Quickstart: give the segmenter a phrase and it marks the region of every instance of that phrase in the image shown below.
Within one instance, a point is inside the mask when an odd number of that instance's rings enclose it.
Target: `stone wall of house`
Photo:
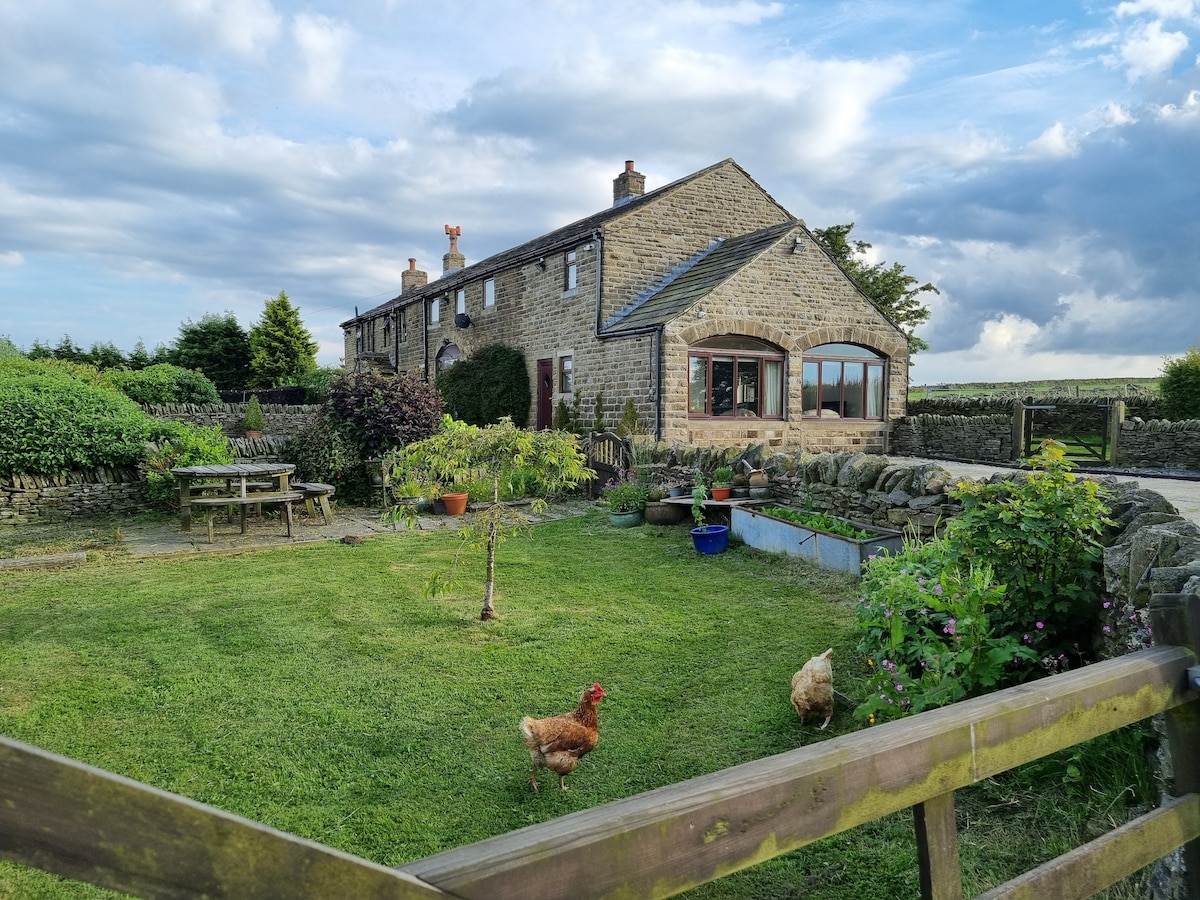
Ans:
[[[146,405],[142,407],[148,415],[161,420],[185,422],[202,427],[218,426],[229,438],[240,438],[244,436],[242,421],[248,405],[244,403],[203,405],[181,404]],[[321,408],[315,405],[288,406],[275,404],[262,404],[265,426],[264,434],[276,437],[286,437],[298,433]]]
[[[145,483],[136,469],[100,467],[57,475],[19,475],[0,476],[0,527],[58,523],[103,514],[141,512],[145,507]]]
[[[984,462],[1007,462],[1014,459],[1012,442],[1013,418],[1011,413],[978,416],[926,414],[901,417],[892,422],[891,430],[890,451],[898,455],[925,456],[978,460]]]
[[[1119,466],[1134,468],[1163,468],[1200,470],[1200,420],[1173,422],[1162,420],[1143,421],[1139,419],[1126,419],[1121,425],[1118,435],[1116,460]]]

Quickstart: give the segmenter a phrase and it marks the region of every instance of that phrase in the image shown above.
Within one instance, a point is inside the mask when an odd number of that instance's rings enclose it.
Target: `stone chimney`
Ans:
[[[427,273],[416,269],[416,258],[408,258],[409,265],[408,269],[402,272],[401,283],[401,295],[407,293],[414,289],[424,286],[428,283],[428,277]]]
[[[458,238],[461,234],[461,226],[451,226],[447,224],[444,232],[449,236],[450,248],[443,258],[443,275],[456,271],[465,267],[465,256],[459,252],[457,242]]]
[[[613,195],[614,199],[613,206],[617,207],[645,194],[645,176],[635,171],[633,160],[626,160],[625,169],[613,182]]]

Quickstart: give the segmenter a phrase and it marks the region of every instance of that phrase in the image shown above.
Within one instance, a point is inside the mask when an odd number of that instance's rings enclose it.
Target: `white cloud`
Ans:
[[[322,15],[302,13],[295,17],[292,29],[293,37],[302,56],[305,75],[302,82],[305,95],[315,100],[331,100],[338,94],[346,54],[353,40],[353,30],[347,24]]]
[[[1162,19],[1188,19],[1197,15],[1196,0],[1127,0],[1118,4],[1114,13],[1119,17],[1149,14]]]
[[[1164,32],[1162,22],[1154,21],[1135,27],[1118,48],[1115,62],[1125,67],[1127,78],[1132,81],[1166,72],[1190,45],[1187,35],[1180,31]]]
[[[14,251],[0,252],[0,265],[13,266],[20,266],[24,264],[24,258],[21,253]]]
[[[1076,156],[1079,152],[1079,145],[1076,138],[1061,122],[1057,122],[1032,141],[1025,148],[1036,157],[1049,157],[1060,158]]]
[[[1096,117],[1102,126],[1117,127],[1134,124],[1138,121],[1131,111],[1125,106],[1115,102],[1110,102],[1096,112]]]
[[[193,27],[214,39],[220,48],[246,58],[261,58],[267,47],[278,38],[282,24],[282,17],[275,11],[270,0],[174,0],[174,5],[181,16],[189,21]]]

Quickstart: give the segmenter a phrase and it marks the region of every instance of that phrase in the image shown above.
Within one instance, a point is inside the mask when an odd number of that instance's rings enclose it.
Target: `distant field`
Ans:
[[[982,382],[919,384],[910,385],[909,394],[910,399],[946,396],[1020,396],[1054,394],[1073,396],[1100,395],[1107,396],[1120,396],[1132,394],[1157,393],[1159,378],[1073,379],[1045,380],[1014,382]]]

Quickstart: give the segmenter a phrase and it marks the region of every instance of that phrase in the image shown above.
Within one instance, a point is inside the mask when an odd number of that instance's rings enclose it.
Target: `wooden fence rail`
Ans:
[[[1187,896],[1200,900],[1200,700],[1186,679],[1200,648],[1200,596],[1155,595],[1151,616],[1160,646],[658,789],[429,857],[392,870],[24,745],[0,738],[0,857],[147,897],[223,897],[506,898],[665,897],[911,806],[922,860],[922,896],[940,899],[962,897],[952,791],[1160,712],[1166,712],[1177,799],[1061,858],[988,893],[986,897],[1086,897],[1182,845],[1188,868]]]

